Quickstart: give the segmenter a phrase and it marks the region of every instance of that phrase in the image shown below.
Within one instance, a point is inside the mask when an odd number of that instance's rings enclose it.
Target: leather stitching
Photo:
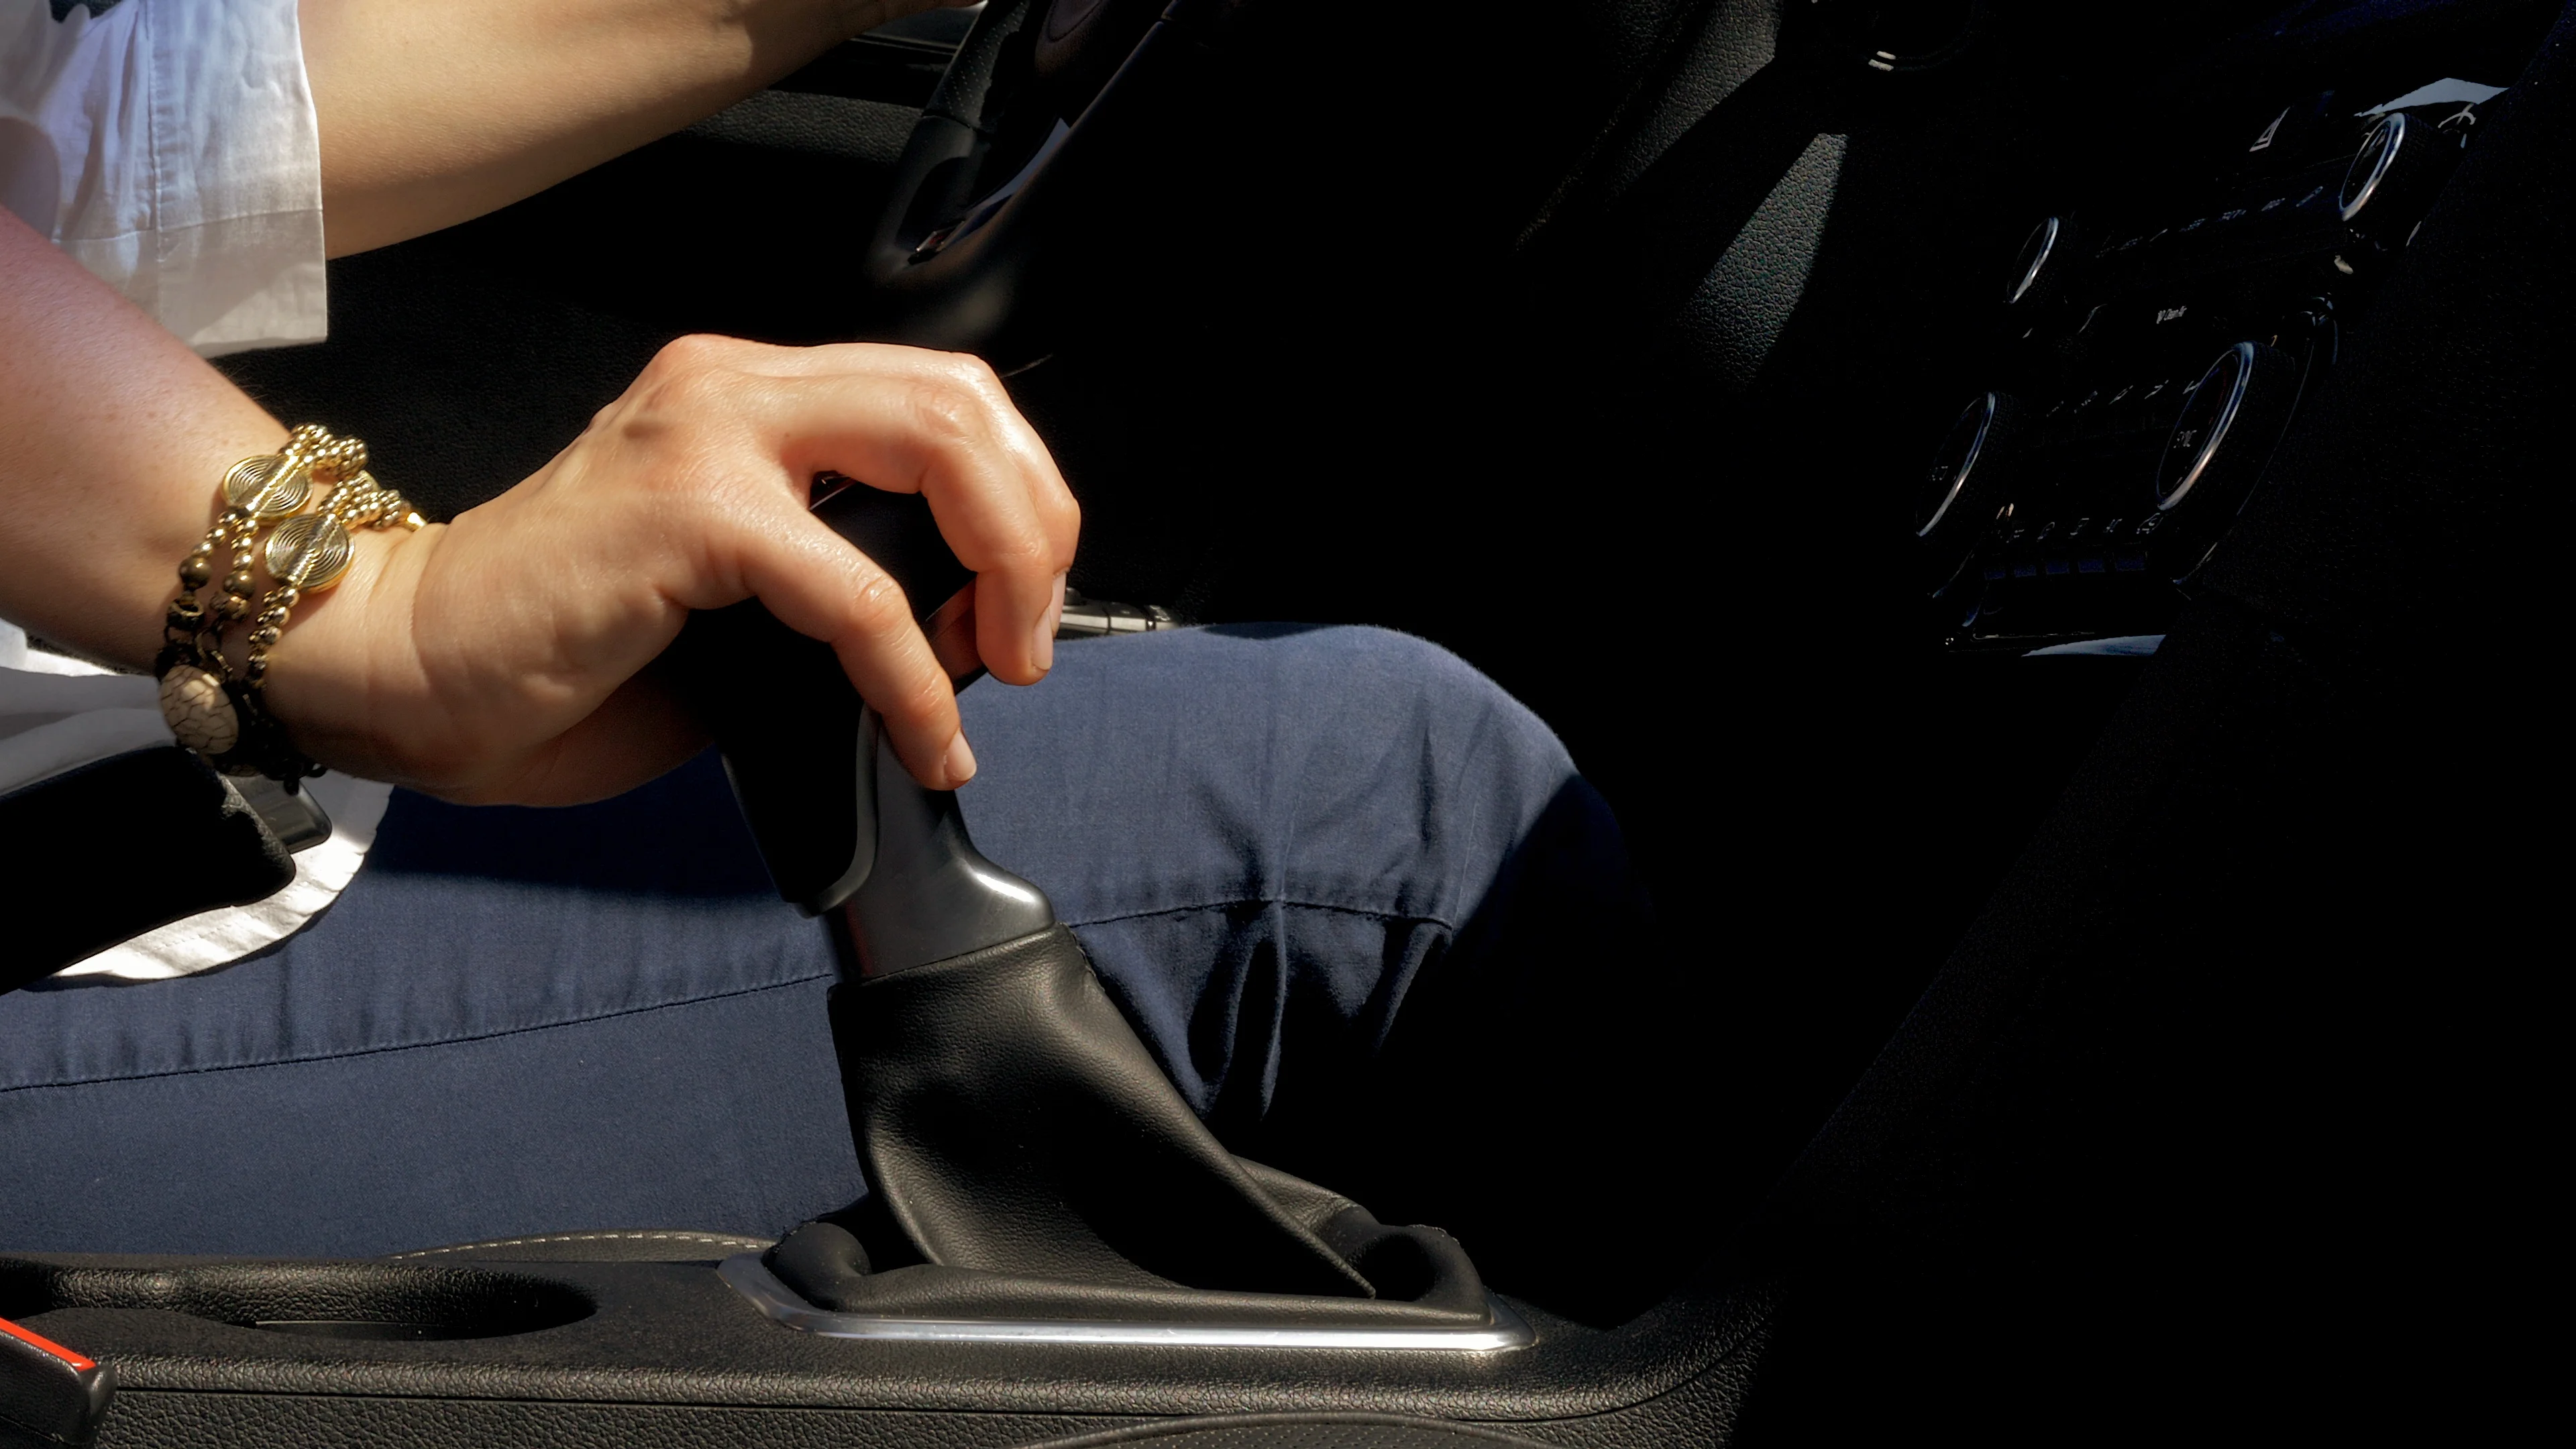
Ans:
[[[501,1248],[544,1244],[604,1241],[653,1241],[698,1243],[762,1250],[772,1245],[769,1241],[741,1236],[660,1231],[595,1231],[482,1241],[386,1255],[389,1260],[396,1260]]]

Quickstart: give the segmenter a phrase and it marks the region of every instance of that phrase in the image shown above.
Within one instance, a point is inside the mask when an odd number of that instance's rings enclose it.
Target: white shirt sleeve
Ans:
[[[265,900],[183,918],[91,956],[57,974],[103,981],[150,981],[185,975],[229,963],[293,935],[336,900],[363,866],[390,798],[391,786],[331,772],[303,783],[333,822],[332,836],[294,854],[295,879]],[[157,704],[157,682],[145,676],[106,674],[72,661],[30,650],[18,627],[0,621],[0,795],[122,752],[175,744]],[[13,910],[43,911],[45,902],[19,902]],[[103,862],[102,869],[131,869],[131,860]],[[160,849],[156,843],[137,841],[139,853]]]
[[[327,321],[318,129],[301,50],[296,0],[0,0],[0,202],[205,355],[321,340]]]

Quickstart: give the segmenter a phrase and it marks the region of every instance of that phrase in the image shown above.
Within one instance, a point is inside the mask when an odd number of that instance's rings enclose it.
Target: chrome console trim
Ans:
[[[766,1268],[757,1252],[726,1258],[718,1269],[719,1277],[767,1316],[791,1328],[825,1337],[892,1341],[1139,1345],[1167,1347],[1245,1347],[1488,1352],[1510,1351],[1528,1347],[1537,1337],[1526,1321],[1499,1298],[1487,1295],[1494,1322],[1475,1328],[1308,1328],[1222,1323],[1129,1323],[1102,1321],[1009,1321],[912,1319],[818,1309],[792,1292]]]

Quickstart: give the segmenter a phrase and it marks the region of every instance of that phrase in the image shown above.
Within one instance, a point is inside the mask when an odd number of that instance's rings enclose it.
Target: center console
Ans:
[[[1988,386],[1964,399],[1945,436],[1928,440],[1910,514],[1926,629],[1951,651],[2026,650],[2076,641],[2158,635],[2259,485],[2272,452],[2341,355],[2369,330],[2373,293],[2396,268],[2463,149],[2475,145],[2483,109],[2513,77],[2469,40],[2402,54],[2370,46],[2319,63],[2294,60],[2218,76],[2142,113],[2120,150],[2092,158],[1993,271]]]

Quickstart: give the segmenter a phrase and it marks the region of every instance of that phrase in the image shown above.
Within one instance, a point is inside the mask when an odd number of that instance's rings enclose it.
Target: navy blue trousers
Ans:
[[[398,792],[368,864],[339,902],[299,936],[224,970],[152,985],[50,985],[0,998],[0,1249],[352,1256],[588,1227],[688,1227],[770,1235],[861,1194],[823,1008],[835,965],[822,929],[777,900],[711,755],[620,799],[574,809],[461,808]],[[1457,1225],[1492,1217],[1540,1177],[1609,1167],[1618,1132],[1556,1122],[1529,1102],[1627,1095],[1638,1012],[1662,976],[1613,820],[1544,724],[1452,655],[1382,630],[1247,626],[1070,643],[1041,687],[977,686],[963,700],[983,771],[960,798],[984,853],[1041,885],[1181,1090],[1235,1150],[1379,1199],[1380,1212]]]

